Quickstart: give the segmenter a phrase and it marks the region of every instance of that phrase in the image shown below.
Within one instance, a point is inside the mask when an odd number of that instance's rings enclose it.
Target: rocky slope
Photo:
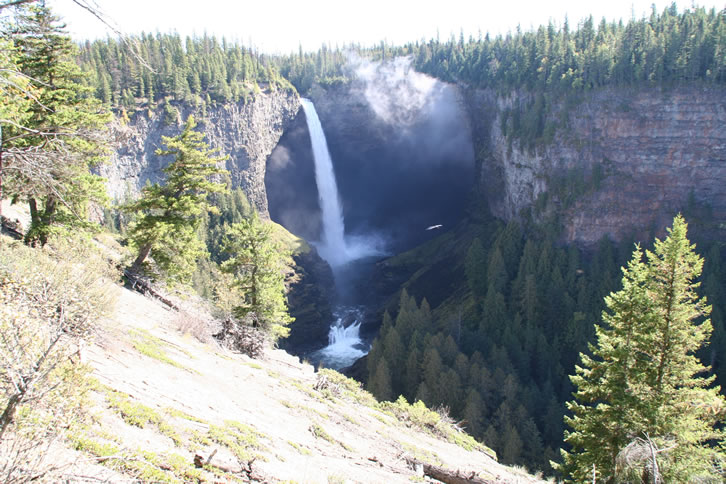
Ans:
[[[118,302],[113,315],[98,328],[95,344],[88,349],[88,359],[99,382],[93,396],[92,422],[68,437],[77,450],[57,448],[53,456],[56,465],[62,465],[63,480],[81,479],[121,483],[133,478],[148,482],[293,482],[322,483],[433,482],[422,476],[421,468],[408,464],[413,459],[465,475],[476,475],[488,482],[527,483],[541,481],[521,470],[499,465],[486,447],[471,443],[460,433],[442,435],[435,427],[419,426],[421,418],[381,407],[352,381],[334,373],[316,374],[313,368],[279,350],[267,352],[263,360],[255,360],[224,350],[208,339],[207,325],[198,313],[178,313],[136,293],[115,286]],[[207,463],[206,468],[194,467],[195,455]],[[191,335],[207,340],[204,344]]]
[[[502,133],[502,116],[518,99],[516,95],[504,96],[482,91],[468,91],[467,101],[473,121],[481,171],[480,182],[494,214],[507,220],[518,216],[527,209],[543,212],[558,210],[565,228],[564,241],[590,245],[605,235],[617,240],[627,237],[646,238],[651,230],[659,231],[679,211],[708,212],[708,218],[718,221],[726,218],[726,131],[722,130],[726,119],[726,89],[692,85],[679,88],[606,89],[590,93],[569,108],[562,103],[552,105],[547,117],[558,126],[553,141],[539,145],[532,151],[522,148],[516,139],[511,142]],[[723,235],[718,225],[710,224],[705,235],[715,237]],[[578,194],[577,198],[565,200],[574,193]]]
[[[211,147],[220,149],[221,153],[229,155],[226,167],[230,174],[233,187],[242,187],[250,201],[263,216],[268,216],[268,204],[264,181],[267,159],[284,131],[299,109],[299,101],[297,94],[280,90],[259,93],[247,104],[241,103],[209,106],[204,114],[194,107],[182,104],[173,106],[172,116],[167,115],[162,107],[152,111],[138,111],[132,115],[130,121],[117,127],[118,147],[112,154],[110,162],[100,168],[101,174],[108,179],[107,188],[113,199],[120,200],[144,186],[147,180],[154,182],[163,180],[162,169],[170,160],[156,155],[155,150],[163,148],[162,136],[173,136],[179,133],[184,121],[189,114],[194,114]]]

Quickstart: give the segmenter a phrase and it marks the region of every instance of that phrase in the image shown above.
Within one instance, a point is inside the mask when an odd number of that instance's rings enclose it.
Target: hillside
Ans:
[[[85,354],[95,380],[91,394],[90,422],[83,426],[74,426],[66,434],[66,443],[77,451],[60,447],[50,454],[62,475],[71,482],[89,481],[118,482],[134,479],[144,482],[398,482],[425,481],[409,463],[412,459],[469,475],[477,474],[485,482],[539,482],[521,470],[504,467],[493,460],[491,451],[438,420],[438,414],[400,403],[380,405],[354,382],[332,372],[316,373],[313,368],[280,350],[268,350],[259,361],[223,349],[209,336],[210,318],[202,313],[180,313],[138,293],[113,284],[108,289],[117,301],[110,316],[101,321]],[[195,454],[208,461],[206,471],[194,467]],[[51,482],[61,477],[57,473],[45,477]]]

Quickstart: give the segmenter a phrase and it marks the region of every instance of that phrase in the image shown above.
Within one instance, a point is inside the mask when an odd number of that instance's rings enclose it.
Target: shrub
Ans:
[[[107,279],[114,273],[88,240],[65,241],[51,240],[46,249],[31,249],[18,243],[2,244],[0,251],[0,482],[24,482],[39,478],[53,467],[44,460],[46,449],[69,423],[82,417],[84,395],[91,386],[86,377],[89,370],[82,362],[83,347],[90,336],[95,322],[113,307],[113,299]]]

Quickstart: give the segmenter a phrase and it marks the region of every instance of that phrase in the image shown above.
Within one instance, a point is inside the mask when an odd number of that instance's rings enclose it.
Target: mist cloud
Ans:
[[[422,114],[435,98],[435,93],[439,82],[435,79],[415,71],[412,66],[412,59],[408,57],[398,57],[392,60],[384,62],[373,62],[352,54],[349,60],[349,66],[354,71],[356,78],[359,82],[359,88],[372,109],[380,119],[388,124],[403,127],[412,125],[420,119]]]
[[[268,159],[268,168],[274,171],[284,170],[291,162],[291,158],[289,150],[284,146],[278,144],[273,150],[271,154]]]

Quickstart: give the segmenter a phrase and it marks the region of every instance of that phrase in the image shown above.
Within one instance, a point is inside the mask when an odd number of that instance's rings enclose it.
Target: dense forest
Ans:
[[[574,390],[567,376],[572,374],[580,352],[586,352],[594,337],[594,324],[600,321],[606,295],[620,287],[621,267],[627,262],[634,247],[632,240],[615,243],[604,237],[594,250],[583,251],[575,247],[561,247],[543,230],[532,228],[524,233],[517,222],[506,223],[490,220],[467,228],[475,237],[467,250],[447,262],[456,266],[448,276],[434,270],[430,277],[440,282],[458,279],[450,299],[442,301],[441,295],[430,289],[431,280],[413,282],[401,293],[399,305],[384,315],[381,330],[367,358],[368,389],[381,399],[395,399],[399,393],[411,401],[422,399],[428,406],[448,408],[454,418],[462,420],[468,431],[494,449],[502,462],[525,465],[531,469],[550,469],[548,461],[559,459],[557,449],[562,445],[564,405]],[[723,321],[723,274],[720,243],[699,244],[698,249],[706,258],[702,292],[713,306],[711,318],[714,328],[711,345],[698,354],[723,381],[726,337]],[[421,258],[437,250],[430,246],[414,250],[414,257]],[[433,311],[427,297],[437,297]],[[437,257],[430,266],[441,265]]]
[[[203,104],[247,101],[262,85],[274,88],[290,89],[291,85],[279,73],[276,64],[267,56],[241,46],[228,44],[224,38],[220,41],[214,37],[187,38],[183,41],[178,35],[166,34],[142,34],[128,39],[109,39],[81,45],[78,57],[80,64],[90,75],[89,81],[95,88],[95,95],[108,105],[133,109],[142,103],[152,105],[168,98],[175,101]]]
[[[607,86],[671,86],[692,82],[719,84],[726,82],[726,17],[724,13],[697,7],[680,11],[674,4],[659,13],[654,10],[645,18],[613,22],[588,18],[571,28],[568,21],[561,25],[549,24],[530,31],[517,30],[506,35],[460,38],[421,40],[397,47],[382,42],[375,47],[323,45],[318,51],[269,56],[247,47],[208,36],[182,39],[178,34],[143,34],[123,40],[109,38],[81,44],[79,60],[83,68],[91,74],[89,80],[99,99],[112,106],[129,110],[174,101],[206,106],[212,103],[248,101],[261,89],[294,89],[305,95],[314,83],[325,85],[350,82],[354,77],[358,58],[380,61],[405,55],[411,58],[414,69],[448,82],[455,82],[465,86],[519,94],[519,100],[503,117],[503,130],[509,140],[516,140],[525,148],[533,149],[538,144],[550,142],[559,125],[547,116],[553,102],[565,98],[569,104],[577,103],[583,92]]]
[[[270,83],[286,88],[290,83],[301,93],[306,93],[312,84],[350,80],[355,75],[349,63],[352,53],[374,60],[383,60],[398,56],[412,56],[417,70],[449,82],[459,82],[469,86],[509,91],[518,90],[567,93],[605,86],[620,86],[640,83],[663,84],[697,81],[712,83],[726,83],[726,17],[724,13],[698,7],[681,11],[674,4],[660,13],[654,10],[648,18],[614,22],[596,21],[590,16],[572,29],[567,21],[561,26],[551,23],[531,31],[518,30],[506,35],[460,38],[423,40],[400,46],[390,46],[384,42],[374,47],[324,45],[315,53],[301,51],[284,56],[269,56],[247,47],[210,36],[183,39],[177,34],[142,34],[125,40],[109,39],[83,43],[79,57],[82,67],[95,74],[93,81],[99,98],[114,105],[134,106],[133,100],[159,100],[169,96],[179,101],[200,97],[202,101],[238,101],[253,93],[250,89],[256,84]]]
[[[569,379],[582,352],[586,352],[605,307],[604,297],[619,288],[621,272],[633,249],[633,239],[616,243],[604,238],[597,247],[586,250],[558,245],[556,229],[529,221],[504,223],[488,216],[486,208],[477,205],[468,224],[456,236],[467,242],[449,259],[425,260],[440,241],[412,252],[424,266],[451,265],[445,272],[452,287],[432,290],[424,277],[400,292],[399,303],[383,316],[380,332],[367,358],[368,387],[379,399],[394,400],[399,396],[444,408],[471,433],[494,449],[501,460],[551,472],[550,461],[558,459],[563,440],[565,405],[574,389]],[[605,87],[670,86],[691,83],[725,84],[726,80],[726,13],[696,8],[678,11],[675,5],[648,17],[624,22],[596,22],[589,17],[572,29],[568,22],[494,37],[435,39],[402,45],[323,47],[315,53],[299,52],[276,57],[208,36],[183,39],[175,34],[144,34],[126,39],[108,39],[80,44],[76,59],[87,76],[75,75],[79,103],[93,97],[120,113],[184,102],[204,107],[215,103],[248,102],[263,90],[295,90],[305,94],[313,84],[349,83],[355,75],[349,63],[351,52],[374,61],[409,55],[416,70],[468,87],[529,93],[522,105],[505,116],[505,133],[528,148],[551,139],[554,127],[546,122],[550,101],[556,96],[576,101],[581,92]],[[220,265],[231,259],[224,254],[224,225],[250,220],[250,209],[241,192],[213,196],[217,208],[200,216],[208,256],[197,261],[193,279],[200,294],[220,299],[226,280]],[[699,242],[697,251],[705,257],[701,291],[712,304],[713,338],[699,355],[722,384],[726,382],[726,330],[723,322],[726,269],[722,263],[720,242]],[[63,44],[63,60],[72,49]],[[442,273],[431,269],[430,281]]]

